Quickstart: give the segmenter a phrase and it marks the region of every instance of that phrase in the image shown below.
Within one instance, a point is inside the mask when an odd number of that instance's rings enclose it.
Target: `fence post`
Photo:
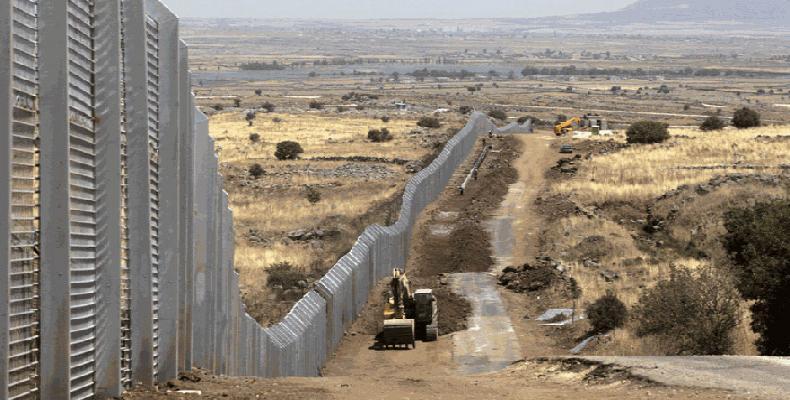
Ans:
[[[123,2],[124,8],[124,57],[126,84],[127,130],[128,199],[129,257],[129,274],[131,293],[131,339],[132,380],[147,385],[152,385],[154,376],[153,299],[151,226],[149,136],[148,88],[145,19],[143,0],[127,0]]]
[[[9,287],[10,271],[11,205],[12,132],[11,126],[12,120],[12,107],[11,102],[12,94],[11,83],[13,78],[12,73],[13,38],[12,33],[12,9],[11,2],[7,1],[0,4],[0,237],[2,241],[0,245],[0,398],[4,399],[8,398],[9,334],[9,314],[10,298]]]
[[[179,284],[178,279],[180,263],[179,244],[179,211],[180,182],[179,175],[179,121],[179,59],[178,19],[157,0],[145,0],[146,13],[158,23],[158,55],[159,63],[157,73],[159,77],[158,115],[160,152],[159,163],[160,222],[159,227],[159,293],[158,356],[157,382],[165,382],[176,377],[178,373],[178,353]]]
[[[120,0],[108,0],[96,3],[96,72],[95,81],[96,130],[97,230],[97,313],[96,366],[95,378],[97,398],[119,398],[122,392],[121,375],[121,229],[119,224],[121,220],[121,78],[120,63],[121,59]]]
[[[70,326],[70,231],[69,116],[68,73],[68,44],[67,1],[47,1],[39,3],[39,29],[40,95],[39,99],[40,109],[48,111],[40,114],[41,231],[40,316],[41,320],[40,341],[40,398],[59,398],[70,392]]]

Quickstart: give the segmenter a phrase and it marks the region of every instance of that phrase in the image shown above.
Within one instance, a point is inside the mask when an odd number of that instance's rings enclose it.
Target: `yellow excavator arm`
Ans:
[[[577,117],[574,117],[566,121],[556,124],[554,130],[555,130],[555,134],[560,135],[564,133],[572,132],[572,126],[579,126],[581,123],[581,119]]]

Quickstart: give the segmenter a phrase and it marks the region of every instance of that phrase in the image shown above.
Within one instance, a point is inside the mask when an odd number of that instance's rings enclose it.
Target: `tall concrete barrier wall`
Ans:
[[[476,113],[433,162],[407,183],[398,221],[390,227],[369,226],[351,249],[278,324],[264,328],[247,314],[239,290],[239,277],[234,268],[234,226],[207,118],[195,109],[187,60],[187,46],[178,39],[178,19],[157,0],[0,0],[0,231],[0,399],[81,399],[117,397],[132,386],[165,382],[196,366],[219,374],[268,377],[316,375],[340,343],[344,332],[364,307],[372,287],[395,267],[405,265],[414,224],[421,211],[441,194],[456,169],[471,153],[477,137],[495,128],[486,116]]]

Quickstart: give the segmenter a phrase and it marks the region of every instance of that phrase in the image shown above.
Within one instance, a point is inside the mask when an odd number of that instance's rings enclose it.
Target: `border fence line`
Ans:
[[[414,224],[422,210],[440,195],[455,172],[473,150],[477,137],[496,129],[486,116],[477,112],[429,166],[413,176],[405,187],[399,218],[392,226],[368,226],[351,250],[296,305],[280,323],[265,329],[247,314],[239,289],[239,277],[234,268],[234,226],[207,118],[194,107],[186,45],[178,39],[178,18],[157,0],[5,0],[0,3],[0,185],[0,307],[0,399],[82,399],[118,397],[133,385],[163,383],[196,366],[219,374],[268,377],[315,376],[340,343],[344,333],[367,302],[371,289],[395,267],[405,265]],[[529,124],[508,126],[506,133],[529,131]]]

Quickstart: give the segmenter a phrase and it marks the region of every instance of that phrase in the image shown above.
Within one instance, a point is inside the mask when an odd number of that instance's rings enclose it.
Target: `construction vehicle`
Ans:
[[[438,340],[438,309],[436,300],[431,289],[420,289],[412,292],[409,281],[404,271],[394,268],[384,309],[384,318],[383,329],[379,337],[379,344],[385,347],[400,346],[415,348],[417,337],[427,342]]]
[[[556,135],[559,136],[564,135],[569,133],[573,133],[574,129],[578,128],[581,124],[581,119],[577,117],[572,118],[567,120],[563,122],[559,122],[555,125],[554,130]]]

